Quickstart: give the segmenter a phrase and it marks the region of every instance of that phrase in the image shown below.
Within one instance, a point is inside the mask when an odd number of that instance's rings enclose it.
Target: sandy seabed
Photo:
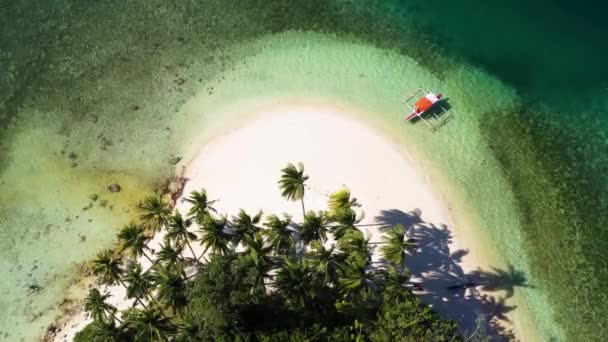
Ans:
[[[365,216],[361,224],[370,226],[361,229],[371,237],[371,242],[382,242],[382,233],[376,224],[404,224],[410,235],[419,240],[419,248],[411,253],[408,263],[412,276],[412,282],[420,283],[422,290],[417,294],[444,316],[457,320],[469,328],[477,313],[491,314],[492,307],[487,306],[488,294],[473,289],[449,290],[450,286],[467,281],[467,274],[478,269],[490,269],[493,258],[486,258],[480,251],[470,250],[476,237],[460,234],[440,190],[433,185],[414,160],[379,132],[352,117],[340,108],[330,106],[277,104],[263,109],[249,121],[212,139],[208,143],[195,147],[190,159],[183,162],[184,168],[180,173],[189,180],[184,190],[184,195],[204,187],[211,199],[219,199],[213,206],[221,213],[226,213],[229,217],[242,209],[252,215],[261,209],[266,214],[289,213],[295,222],[300,221],[302,214],[300,202],[289,202],[282,198],[277,184],[281,168],[290,162],[302,162],[309,177],[305,197],[306,210],[326,210],[329,194],[346,186],[358,201]],[[86,313],[81,312],[68,320],[55,341],[71,341],[75,333],[91,321]],[[125,290],[119,286],[100,288],[111,292],[110,303],[121,309],[131,306],[133,301],[125,299]],[[518,336],[517,325],[503,319],[501,325],[510,329]],[[514,309],[505,316],[512,322],[521,321]],[[178,200],[177,209],[184,214],[188,209],[187,203]],[[155,250],[162,238],[162,232],[149,245]],[[145,260],[140,260],[146,269],[151,265]],[[379,253],[374,253],[374,259],[379,259]]]

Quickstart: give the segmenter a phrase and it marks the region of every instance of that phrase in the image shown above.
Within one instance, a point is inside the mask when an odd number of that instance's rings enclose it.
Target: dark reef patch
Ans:
[[[519,210],[523,221],[527,255],[530,260],[533,273],[541,280],[539,284],[547,291],[559,324],[565,329],[568,340],[583,336],[587,340],[602,341],[608,337],[606,331],[600,328],[605,320],[608,301],[603,285],[608,281],[608,267],[605,252],[608,248],[608,193],[607,182],[608,158],[600,158],[606,143],[606,138],[575,124],[567,125],[547,118],[548,114],[537,111],[521,109],[520,113],[493,113],[487,116],[482,127],[488,142],[503,167],[516,195]]]

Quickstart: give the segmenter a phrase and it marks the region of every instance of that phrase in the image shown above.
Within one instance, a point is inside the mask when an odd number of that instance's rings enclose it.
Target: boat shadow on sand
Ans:
[[[505,269],[493,267],[488,270],[477,269],[466,273],[460,265],[464,256],[468,254],[468,250],[460,249],[451,251],[450,246],[452,239],[451,231],[444,225],[437,226],[431,223],[422,221],[420,209],[416,209],[408,213],[395,209],[382,211],[375,219],[381,226],[381,230],[396,224],[403,224],[416,246],[405,259],[411,275],[411,285],[414,285],[415,293],[426,303],[430,305],[439,313],[458,322],[461,329],[469,334],[473,333],[480,326],[495,340],[510,340],[514,338],[513,332],[505,328],[505,321],[509,326],[509,320],[506,314],[514,310],[517,306],[507,304],[506,299],[512,297],[517,287],[534,287],[528,283],[524,273],[509,266]]]

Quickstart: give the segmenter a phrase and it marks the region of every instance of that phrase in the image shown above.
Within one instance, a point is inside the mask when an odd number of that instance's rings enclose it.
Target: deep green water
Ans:
[[[417,142],[417,147],[446,172],[448,179],[464,193],[506,260],[527,275],[534,288],[522,290],[541,332],[548,338],[577,341],[607,340],[608,294],[601,285],[608,282],[608,180],[608,78],[605,7],[600,1],[512,1],[499,4],[486,1],[310,1],[182,1],[175,5],[160,1],[91,2],[66,0],[58,2],[2,1],[0,8],[0,135],[0,277],[0,335],[7,340],[33,340],[53,318],[74,266],[111,242],[116,226],[128,221],[141,194],[155,188],[174,170],[169,160],[184,151],[200,132],[219,121],[213,111],[240,98],[293,96],[327,97],[378,113],[378,120],[387,126],[400,119],[398,95],[421,85],[445,92],[459,116],[429,141],[427,133],[414,125],[397,128]],[[210,95],[203,101],[210,113],[196,117],[181,109],[186,101],[202,91]],[[125,188],[120,194],[110,194],[105,187],[117,181]],[[26,289],[32,283],[44,287],[39,292]],[[90,201],[89,195],[98,193],[100,200]],[[320,34],[300,33],[288,30],[314,31]]]

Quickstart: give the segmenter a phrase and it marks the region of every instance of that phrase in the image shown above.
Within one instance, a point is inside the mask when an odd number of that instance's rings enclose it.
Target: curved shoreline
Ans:
[[[192,157],[186,159],[188,164],[197,159],[197,153],[218,138],[234,133],[270,115],[267,111],[292,108],[313,108],[331,112],[337,116],[362,124],[386,141],[404,158],[413,166],[416,172],[425,176],[423,181],[431,185],[430,190],[444,205],[445,213],[451,220],[449,225],[459,238],[466,236],[464,243],[473,259],[484,261],[482,265],[477,265],[471,269],[481,266],[503,268],[508,266],[497,250],[488,232],[483,229],[479,216],[467,201],[460,190],[451,185],[447,177],[443,176],[432,162],[424,157],[425,153],[414,145],[404,145],[404,141],[415,143],[414,138],[403,137],[403,131],[387,129],[385,118],[373,115],[373,111],[361,109],[332,98],[304,98],[284,96],[275,98],[258,98],[229,105],[222,114],[230,113],[227,120],[218,124],[219,130],[205,138],[199,144],[192,144],[192,148],[183,154]],[[528,304],[522,294],[515,291],[514,295],[504,305],[511,305],[516,311],[505,314],[510,321],[506,326],[513,327],[519,340],[542,340],[542,335],[531,315]],[[185,110],[196,111],[197,107],[195,102]],[[248,108],[245,115],[243,108]],[[398,138],[394,133],[399,133]]]
[[[361,141],[376,140],[373,145],[381,144],[385,161],[389,159],[395,161],[387,164],[385,169],[371,171],[377,180],[396,182],[400,185],[407,184],[403,189],[411,191],[412,186],[417,187],[426,197],[427,208],[423,208],[419,228],[412,224],[414,235],[418,229],[425,230],[434,229],[442,224],[449,228],[449,239],[443,242],[449,245],[448,256],[467,247],[468,251],[462,255],[450,265],[459,268],[462,274],[470,273],[479,267],[486,268],[496,265],[497,256],[482,247],[487,235],[475,225],[469,223],[473,220],[462,208],[462,202],[452,200],[457,194],[453,191],[446,191],[446,184],[439,182],[442,186],[436,186],[438,174],[416,159],[411,157],[411,151],[389,139],[373,125],[363,125],[368,122],[359,111],[335,104],[304,101],[275,101],[271,103],[259,102],[255,110],[244,119],[237,114],[239,122],[236,126],[230,119],[218,125],[215,130],[208,130],[200,143],[192,143],[192,150],[184,154],[185,158],[180,164],[184,176],[191,178],[185,189],[184,194],[204,185],[211,194],[236,194],[261,193],[250,189],[246,191],[242,189],[248,182],[240,182],[240,188],[235,185],[236,174],[228,176],[223,172],[243,165],[235,165],[219,168],[220,174],[211,175],[206,164],[216,166],[224,160],[237,159],[232,156],[239,150],[238,141],[245,148],[251,149],[259,142],[269,138],[273,126],[277,128],[283,126],[291,120],[296,124],[293,128],[309,130],[309,134],[316,131],[317,136],[328,122],[334,123],[332,127],[336,132],[325,130],[324,144],[331,143],[330,134],[350,140],[365,137]],[[218,204],[219,211],[234,214],[240,207],[249,210],[265,209],[269,212],[279,213],[278,208],[294,213],[300,212],[281,200],[277,190],[276,199],[268,199],[263,206],[258,195],[255,199],[244,200],[240,195],[234,200],[223,198]],[[325,207],[327,192],[336,190],[343,184],[336,180],[357,163],[339,171],[333,170],[334,174],[333,178],[320,172],[316,175],[310,170],[315,168],[315,160],[303,160],[312,179],[311,183],[314,187],[323,178],[329,178],[326,183],[333,188],[320,187],[315,190],[309,190],[307,196],[315,196],[312,207],[316,209]],[[364,210],[394,207],[389,204],[380,205],[373,195],[373,187],[360,189],[356,188],[363,183],[371,183],[367,178],[360,178],[350,186],[354,196],[361,199]],[[438,283],[429,285],[434,294],[426,298],[427,303],[435,305],[439,311],[451,318],[456,318],[464,313],[458,311],[458,304],[444,305],[437,301],[437,291],[447,288],[445,283],[438,287]],[[508,314],[517,337],[524,340],[537,335],[530,331],[526,331],[521,323],[527,320],[525,311],[521,316],[517,313]],[[78,329],[83,327],[84,316],[81,312],[68,322],[68,331],[62,331],[57,341],[63,341],[63,335],[72,336]],[[420,205],[420,197],[402,197],[419,206],[399,204],[398,209],[405,214],[424,205]],[[279,167],[269,165],[268,159],[261,170],[254,173],[258,178],[267,176],[267,172],[279,172]],[[125,294],[118,288],[112,288],[113,300],[119,300],[116,304],[124,306],[126,302],[122,298]],[[401,178],[399,174],[386,178],[388,170],[394,168],[397,163],[408,176]],[[288,161],[273,154],[271,161],[280,166]],[[292,149],[296,146],[292,144],[288,156],[292,158],[301,159]],[[379,239],[378,231],[371,230],[372,241]],[[452,211],[450,203],[459,203],[458,210]],[[415,266],[410,265],[414,273],[424,274],[423,269],[418,272]],[[323,159],[317,167],[326,166],[328,159]],[[472,232],[476,232],[475,239],[465,237]],[[270,175],[270,181],[275,182],[276,175]],[[183,212],[183,205],[178,203],[177,208]],[[382,192],[376,196],[391,197]],[[424,279],[419,279],[426,291]],[[510,329],[511,325],[507,323],[502,326]],[[260,187],[268,191],[268,184]],[[151,244],[158,242],[158,235]],[[448,312],[450,307],[457,312]],[[403,199],[392,195],[392,199]],[[358,167],[370,168],[362,164]],[[267,150],[273,145],[266,145]],[[254,141],[250,138],[258,136]],[[440,232],[440,228],[432,231]],[[481,235],[482,241],[477,240]]]

